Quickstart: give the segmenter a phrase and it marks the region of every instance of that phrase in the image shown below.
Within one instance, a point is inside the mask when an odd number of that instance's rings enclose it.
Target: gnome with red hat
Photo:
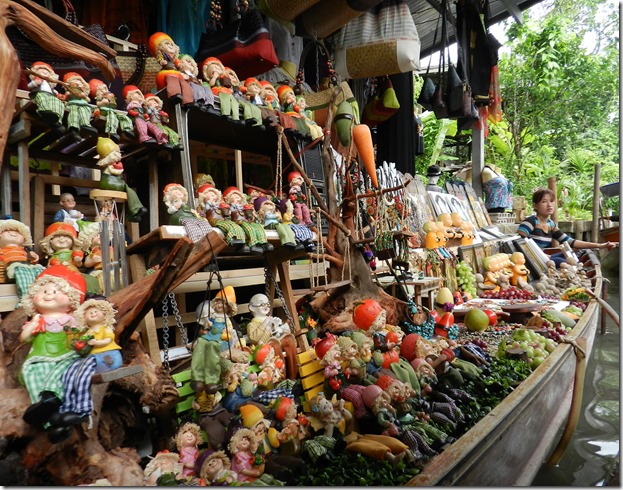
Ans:
[[[126,112],[117,110],[117,100],[115,95],[103,81],[94,78],[89,81],[90,91],[90,97],[94,100],[102,115],[106,118],[105,131],[108,136],[116,142],[120,140],[118,133],[119,128],[125,136],[131,139],[135,138],[132,121]]]
[[[180,61],[179,59],[180,51],[179,47],[168,34],[161,32],[156,32],[149,37],[149,49],[151,53],[162,67],[157,75],[156,82],[158,91],[166,87],[167,96],[173,104],[177,104],[181,103],[183,108],[189,108],[192,106],[197,106],[194,101],[193,92],[191,87],[179,69]]]
[[[169,116],[163,109],[163,102],[161,98],[156,95],[148,92],[143,103],[145,117],[158,128],[164,132],[167,138],[168,142],[165,146],[174,148],[175,149],[181,149],[180,140],[178,133],[168,126],[169,120]]]
[[[292,202],[294,207],[294,214],[300,223],[308,226],[313,224],[309,208],[306,202],[306,196],[302,191],[302,187],[304,180],[300,172],[294,171],[289,173],[288,177],[289,187],[289,198]]]
[[[252,253],[262,254],[262,253],[274,250],[273,245],[268,242],[264,228],[262,225],[254,221],[249,221],[245,215],[245,206],[249,209],[253,209],[253,205],[246,203],[246,197],[236,186],[231,186],[224,190],[222,196],[225,203],[229,205],[232,220],[242,228],[245,234],[247,243]]]
[[[56,85],[55,81],[59,78],[50,65],[41,61],[37,61],[32,64],[31,68],[30,81],[27,86],[30,91],[30,97],[35,103],[37,107],[36,113],[49,124],[58,132],[64,133],[66,130],[62,124],[65,107],[62,101],[57,97],[58,93],[55,89]]]
[[[75,271],[78,271],[78,266],[81,266],[85,254],[74,246],[78,236],[77,232],[72,225],[61,222],[55,222],[48,226],[43,239],[39,243],[42,250],[48,259],[48,265],[52,266],[61,264]]]
[[[129,115],[134,121],[134,126],[140,143],[155,143],[164,145],[168,143],[168,139],[163,131],[146,118],[145,111],[143,104],[145,100],[144,94],[137,86],[131,85],[127,85],[123,88],[122,94],[126,103],[126,109]],[[153,135],[153,139],[149,134]]]
[[[97,135],[97,129],[91,125],[91,120],[94,114],[93,110],[89,103],[90,86],[82,76],[75,72],[69,72],[64,75],[63,79],[66,89],[65,94],[58,97],[64,100],[69,111],[67,118],[67,127],[70,133],[74,134],[74,138],[79,138],[79,133],[85,137]]]
[[[84,363],[77,351],[82,348],[76,329],[73,313],[84,300],[86,292],[86,283],[82,275],[62,265],[53,265],[43,271],[29,289],[29,293],[23,299],[24,311],[32,318],[22,328],[19,339],[32,345],[21,369],[20,377],[27,389],[32,403],[26,410],[23,416],[24,420],[31,425],[45,426],[53,425],[47,434],[52,442],[58,442],[71,435],[71,426],[80,423],[89,415],[93,408],[90,392],[91,377],[95,369],[95,358],[84,358]]]

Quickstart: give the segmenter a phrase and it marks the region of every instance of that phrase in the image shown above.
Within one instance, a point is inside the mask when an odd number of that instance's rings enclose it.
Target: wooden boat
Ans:
[[[570,413],[576,366],[578,359],[573,342],[559,345],[531,375],[512,393],[457,441],[426,465],[422,472],[409,481],[408,485],[421,486],[525,486],[530,485],[541,465],[552,451],[557,440],[556,435]],[[586,340],[586,355],[590,355],[599,317],[599,306],[596,301],[591,301],[583,315],[574,328],[566,337],[572,342],[582,338]],[[594,279],[594,293],[600,295],[602,286],[601,267],[597,264]]]

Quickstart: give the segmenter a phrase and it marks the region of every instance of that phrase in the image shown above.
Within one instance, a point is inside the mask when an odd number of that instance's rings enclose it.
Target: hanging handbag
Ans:
[[[420,68],[420,39],[406,0],[383,0],[380,4],[352,20],[334,34],[332,39],[335,43],[335,71],[345,78],[363,78],[415,71]]]
[[[421,91],[417,99],[417,103],[424,107],[427,110],[432,110],[432,102],[436,87],[434,82],[429,75],[432,58],[430,55],[427,69]],[[441,16],[438,17],[438,18],[433,41],[433,47],[436,43],[436,42]]]
[[[253,8],[247,7],[240,9],[240,18],[220,27],[220,20],[212,24],[216,27],[208,32],[202,33],[199,44],[199,49],[195,56],[198,63],[202,63],[207,57],[216,57],[226,66],[232,68],[237,74],[241,80],[261,74],[277,66],[279,62],[268,30],[259,11]]]
[[[382,78],[381,83],[377,85],[377,90],[372,100],[364,106],[362,117],[362,123],[372,127],[386,121],[397,112],[400,107],[396,94],[391,81],[388,76]]]

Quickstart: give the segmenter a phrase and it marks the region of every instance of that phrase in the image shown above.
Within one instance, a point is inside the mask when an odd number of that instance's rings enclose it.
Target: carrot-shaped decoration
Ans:
[[[353,124],[353,109],[350,103],[346,101],[342,101],[336,108],[336,114],[334,118],[334,122],[338,137],[341,145],[347,148],[351,145],[351,127]]]
[[[353,140],[364,167],[370,177],[372,185],[375,189],[379,189],[375,165],[374,151],[371,133],[369,126],[365,124],[359,124],[353,128]]]

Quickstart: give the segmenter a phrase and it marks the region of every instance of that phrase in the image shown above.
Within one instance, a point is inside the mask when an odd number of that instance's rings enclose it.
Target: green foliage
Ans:
[[[491,126],[491,135],[487,142],[487,156],[503,169],[515,184],[515,194],[529,197],[535,188],[544,187],[548,177],[557,176],[559,191],[565,188],[569,196],[559,195],[566,213],[570,218],[590,216],[592,205],[594,164],[601,163],[601,184],[618,181],[618,19],[617,4],[612,2],[558,0],[542,2],[550,10],[538,20],[525,11],[524,24],[509,23],[508,31],[510,54],[502,54],[499,61],[504,113],[504,121]]]

